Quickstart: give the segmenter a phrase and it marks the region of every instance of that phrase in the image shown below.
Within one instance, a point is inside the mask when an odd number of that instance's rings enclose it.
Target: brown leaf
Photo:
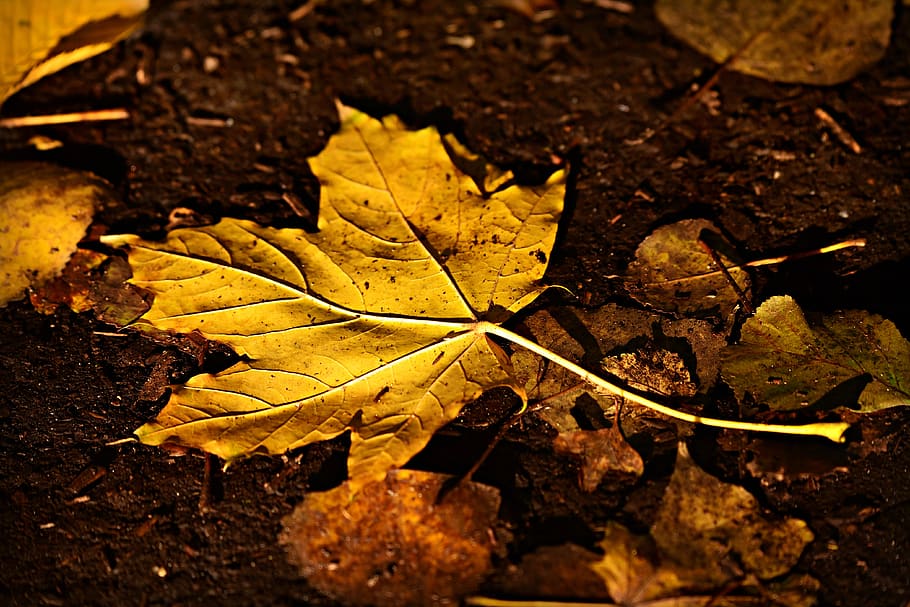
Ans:
[[[417,471],[397,470],[389,472],[384,481],[369,483],[358,490],[350,481],[330,491],[310,494],[285,520],[281,540],[307,580],[322,592],[348,605],[403,606],[421,606],[433,604],[453,604],[478,587],[490,568],[490,557],[494,542],[491,529],[499,508],[499,495],[495,489],[484,485],[463,482],[445,496],[441,504],[435,501],[447,476]]]
[[[762,0],[657,0],[655,11],[659,19],[674,35],[721,64],[729,60],[728,69],[776,81],[823,85],[834,85],[850,79],[883,57],[889,42],[894,4],[892,0]]]
[[[581,464],[579,484],[585,492],[594,492],[606,474],[631,475],[636,478],[640,477],[644,469],[643,461],[640,455],[627,443],[618,426],[594,431],[577,431],[560,433],[554,440],[554,447],[557,453],[569,454],[579,457]]]

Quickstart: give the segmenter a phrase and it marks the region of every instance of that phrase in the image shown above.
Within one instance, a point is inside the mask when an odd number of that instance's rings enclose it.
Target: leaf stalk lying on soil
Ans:
[[[769,424],[718,419],[686,413],[658,403],[634,392],[629,391],[589,371],[528,339],[492,323],[481,321],[474,327],[476,332],[499,337],[529,350],[577,375],[596,388],[615,395],[675,419],[691,423],[714,427],[736,430],[745,430],[807,436],[820,436],[835,442],[844,442],[844,435],[850,424],[843,422],[822,422],[798,425]]]

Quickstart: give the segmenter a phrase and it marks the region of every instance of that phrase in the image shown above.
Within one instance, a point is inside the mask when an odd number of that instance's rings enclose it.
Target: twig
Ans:
[[[705,241],[699,238],[698,242],[709,255],[722,273],[736,294],[743,308],[747,314],[752,315],[754,310],[746,294],[736,281],[721,259],[717,252]]]
[[[320,0],[309,0],[288,14],[288,19],[291,23],[297,21],[303,18],[314,10],[318,4]]]
[[[96,110],[80,112],[31,116],[27,116],[0,118],[0,127],[12,128],[38,126],[93,121],[103,121],[127,119],[131,116],[125,108],[117,108],[116,109]]]
[[[834,118],[823,109],[819,107],[815,109],[814,113],[817,118],[831,129],[837,139],[854,153],[859,155],[862,151],[861,146],[850,133],[835,121]]]

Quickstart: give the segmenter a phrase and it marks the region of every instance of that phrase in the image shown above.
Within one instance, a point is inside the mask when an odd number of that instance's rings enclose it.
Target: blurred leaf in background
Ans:
[[[140,24],[149,0],[3,0],[0,4],[0,104],[17,91],[67,66],[108,50],[118,41],[132,33]]]

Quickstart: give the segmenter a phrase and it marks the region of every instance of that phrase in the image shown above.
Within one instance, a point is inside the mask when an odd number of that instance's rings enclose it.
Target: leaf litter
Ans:
[[[585,567],[596,574],[603,583],[606,596],[599,595],[583,574],[585,597],[592,599],[612,598],[610,605],[653,607],[723,605],[775,605],[796,607],[813,606],[819,585],[814,578],[794,571],[801,554],[814,537],[805,522],[796,518],[781,518],[765,512],[755,497],[742,487],[724,482],[702,470],[692,459],[685,444],[680,442],[676,464],[655,519],[646,535],[637,535],[618,522],[608,521],[598,546],[603,553],[583,552],[573,544],[542,548],[524,557],[509,578],[523,580],[521,588],[506,581],[502,590],[522,598],[504,601],[484,596],[469,597],[467,604],[482,606],[568,605],[564,587],[554,587],[539,568],[538,560],[551,563],[570,562],[573,568]]]
[[[105,244],[127,248],[133,283],[155,295],[151,308],[133,325],[152,334],[194,333],[229,346],[242,360],[224,371],[197,375],[174,389],[158,418],[135,431],[139,440],[152,445],[171,444],[207,451],[228,461],[254,454],[277,454],[351,431],[348,476],[361,482],[382,479],[388,469],[401,467],[426,445],[435,431],[456,417],[464,405],[492,387],[506,387],[526,401],[525,383],[515,375],[509,356],[491,337],[502,338],[551,361],[610,394],[684,421],[729,428],[797,434],[816,434],[841,442],[848,423],[828,422],[800,426],[713,419],[671,408],[611,381],[499,325],[547,289],[541,282],[555,239],[565,192],[565,169],[558,170],[540,187],[506,186],[507,179],[494,178],[497,190],[483,197],[474,178],[457,169],[434,127],[411,132],[394,116],[379,120],[340,105],[342,128],[309,164],[322,185],[319,232],[263,227],[248,221],[224,219],[215,225],[171,230],[164,241],[149,241],[133,235],[103,236]]]

